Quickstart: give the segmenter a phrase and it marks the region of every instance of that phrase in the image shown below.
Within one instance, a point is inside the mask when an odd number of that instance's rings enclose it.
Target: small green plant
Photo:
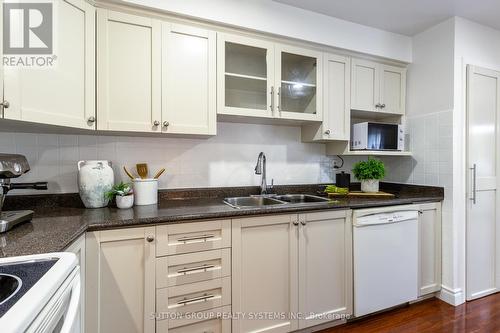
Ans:
[[[352,170],[355,177],[359,180],[382,180],[385,176],[385,166],[383,162],[377,159],[370,158],[366,161],[361,161],[355,164]]]
[[[120,182],[120,183],[113,186],[110,191],[106,192],[106,197],[111,200],[116,196],[126,196],[132,194],[132,185],[129,183]]]

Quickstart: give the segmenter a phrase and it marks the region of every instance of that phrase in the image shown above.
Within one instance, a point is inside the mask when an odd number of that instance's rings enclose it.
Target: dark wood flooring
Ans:
[[[326,330],[320,333],[329,333],[358,332],[369,333],[392,332],[390,333],[401,332],[409,333],[416,332],[455,332],[459,333],[464,332],[500,332],[500,294],[495,294],[454,307],[437,299],[430,299],[405,307],[396,309],[383,313],[375,315]]]

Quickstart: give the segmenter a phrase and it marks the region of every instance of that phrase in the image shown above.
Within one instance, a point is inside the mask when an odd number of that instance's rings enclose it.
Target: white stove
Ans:
[[[80,314],[80,280],[79,269],[76,256],[72,253],[49,253],[45,254],[6,258],[0,259],[0,325],[2,333],[35,332],[46,332],[79,333]]]

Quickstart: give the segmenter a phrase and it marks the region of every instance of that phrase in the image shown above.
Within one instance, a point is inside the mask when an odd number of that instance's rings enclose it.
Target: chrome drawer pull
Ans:
[[[200,270],[204,270],[206,272],[207,270],[215,267],[215,265],[207,265],[205,264],[200,266],[189,268],[184,268],[177,271],[178,274],[185,274],[189,272]]]
[[[178,239],[179,242],[185,242],[197,240],[206,240],[210,238],[214,238],[216,236],[212,234],[205,234],[205,235],[190,237],[183,237]]]
[[[205,294],[202,296],[200,296],[189,299],[184,298],[184,299],[176,303],[179,305],[187,305],[194,302],[202,301],[206,301],[210,299],[216,297],[213,295],[209,295]]]

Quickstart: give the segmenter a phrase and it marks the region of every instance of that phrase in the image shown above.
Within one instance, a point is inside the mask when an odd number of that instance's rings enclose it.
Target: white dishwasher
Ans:
[[[357,317],[372,313],[408,302],[417,299],[418,295],[418,210],[411,206],[393,206],[381,208],[354,210],[353,215],[353,255],[354,277],[354,315]]]

